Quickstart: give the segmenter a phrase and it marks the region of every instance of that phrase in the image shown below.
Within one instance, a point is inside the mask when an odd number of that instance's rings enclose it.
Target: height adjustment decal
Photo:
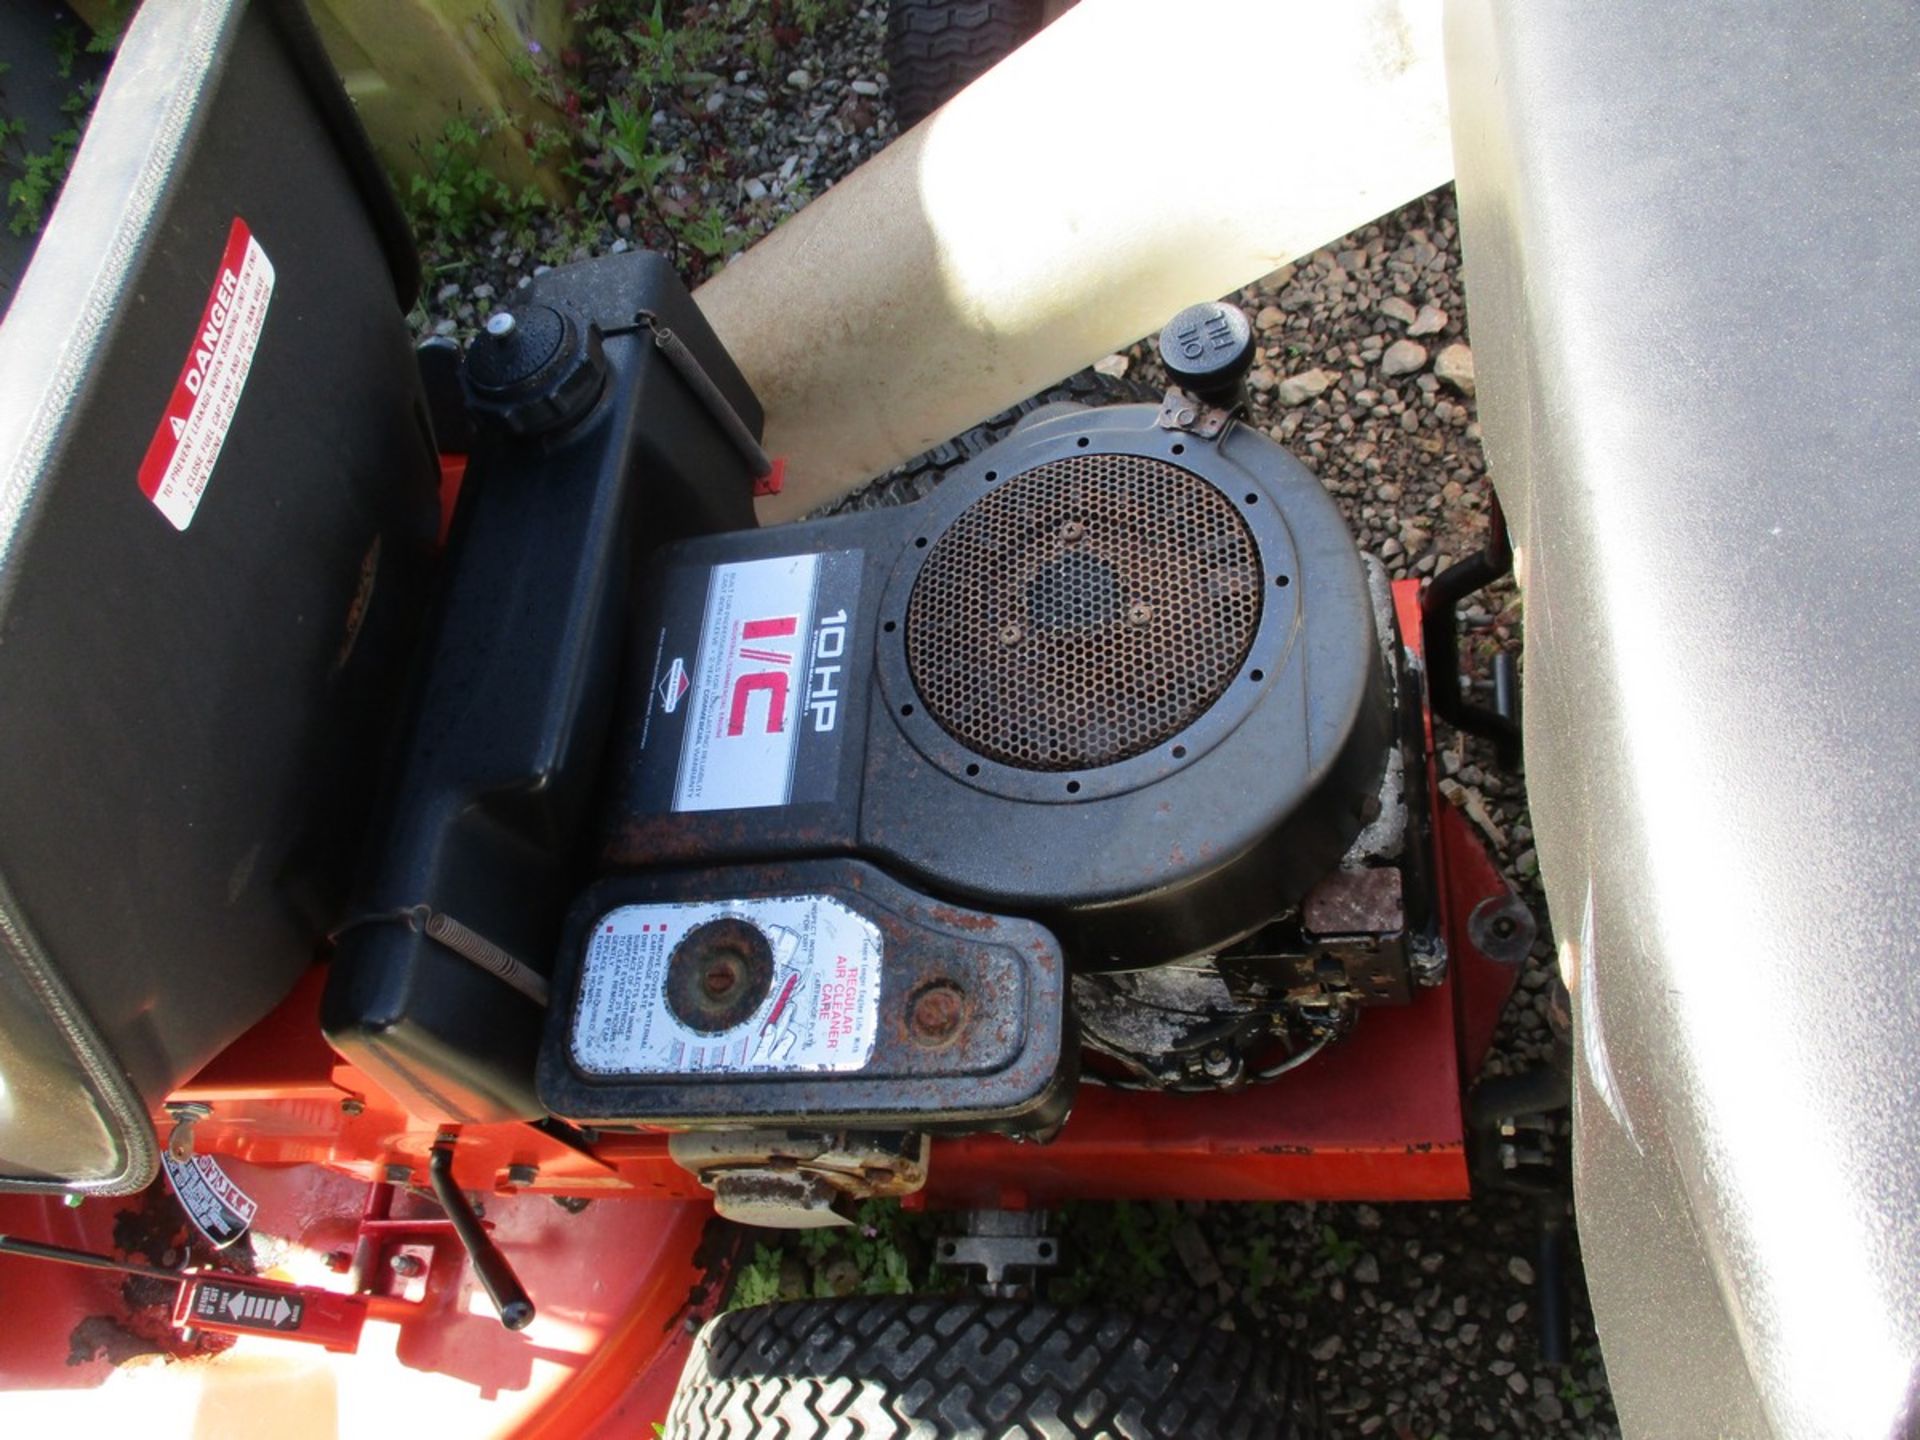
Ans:
[[[275,269],[243,218],[234,218],[216,277],[173,391],[138,472],[139,488],[178,531],[186,531],[202,500],[236,412],[263,328],[275,281]]]

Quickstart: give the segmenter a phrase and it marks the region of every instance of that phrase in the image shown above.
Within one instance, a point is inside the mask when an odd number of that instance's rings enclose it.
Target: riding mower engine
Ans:
[[[1076,1083],[1178,1091],[1229,1090],[1278,1076],[1342,1033],[1362,1006],[1401,1002],[1444,969],[1408,810],[1419,753],[1384,576],[1364,565],[1331,499],[1299,461],[1232,417],[1252,350],[1246,318],[1228,306],[1196,305],[1167,327],[1162,346],[1177,382],[1161,404],[1043,406],[920,501],[770,529],[722,528],[726,484],[739,514],[759,456],[752,396],[660,261],[629,256],[547,274],[490,322],[464,359],[465,397],[480,428],[439,641],[377,864],[337,953],[326,1016],[335,1046],[423,1106],[468,1122],[534,1112],[592,1134],[670,1127],[676,1156],[714,1187],[722,1212],[775,1224],[833,1223],[846,1198],[919,1188],[926,1135],[987,1130],[1044,1138],[1066,1119]],[[645,449],[701,427],[730,446],[731,476],[709,470],[687,489],[710,510],[665,546],[628,497]],[[545,1002],[539,1046],[499,1013]],[[585,845],[592,884],[563,896],[572,843]],[[635,401],[668,385],[672,408]],[[636,609],[617,622],[629,572]]]

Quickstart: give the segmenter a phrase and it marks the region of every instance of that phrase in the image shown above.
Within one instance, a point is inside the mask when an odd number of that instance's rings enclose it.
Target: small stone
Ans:
[[[1323,1362],[1330,1360],[1341,1351],[1343,1344],[1342,1337],[1337,1333],[1327,1337],[1313,1346],[1310,1353],[1314,1361]]]
[[[1353,1277],[1357,1283],[1367,1285],[1378,1284],[1380,1277],[1379,1261],[1370,1251],[1361,1255],[1354,1266]]]
[[[768,193],[766,185],[759,178],[749,178],[744,185],[744,191],[749,201],[758,201],[764,199]]]
[[[716,114],[725,107],[726,95],[723,89],[716,88],[709,93],[704,103],[706,112],[710,115]]]
[[[1175,1228],[1171,1236],[1173,1247],[1189,1277],[1196,1286],[1204,1288],[1221,1281],[1223,1273],[1201,1228],[1190,1219]]]
[[[1126,377],[1130,364],[1130,357],[1124,353],[1113,353],[1095,362],[1092,368],[1098,373],[1117,379]]]
[[[1505,1313],[1505,1319],[1510,1324],[1516,1324],[1525,1317],[1528,1311],[1528,1304],[1523,1301],[1509,1306]]]
[[[1409,336],[1417,337],[1437,334],[1444,330],[1449,321],[1448,313],[1432,305],[1421,306],[1417,314],[1408,326],[1407,332]]]
[[[452,302],[460,298],[462,291],[461,286],[457,283],[449,283],[440,287],[436,294],[437,302],[444,305]]]
[[[1378,306],[1378,313],[1406,325],[1411,325],[1416,321],[1418,313],[1410,302],[1400,296],[1391,296]]]
[[[1247,374],[1247,383],[1250,389],[1257,393],[1272,393],[1276,388],[1278,381],[1272,370],[1262,366],[1256,366]]]
[[[1434,372],[1442,380],[1470,398],[1475,394],[1475,382],[1473,356],[1469,347],[1463,343],[1455,343],[1444,348],[1435,359]]]
[[[1522,1284],[1532,1284],[1535,1279],[1535,1273],[1531,1264],[1524,1257],[1515,1256],[1510,1259],[1507,1268],[1513,1279]]]
[[[1530,1387],[1526,1378],[1517,1371],[1506,1376],[1507,1387],[1514,1395],[1524,1395],[1528,1393]]]
[[[1515,869],[1520,875],[1529,877],[1538,873],[1538,863],[1537,852],[1531,848],[1522,852],[1515,858],[1514,865]]]
[[[1300,405],[1326,392],[1334,383],[1336,377],[1321,369],[1316,368],[1281,380],[1276,387],[1275,395],[1279,404],[1290,407]]]
[[[1262,331],[1276,330],[1284,326],[1286,317],[1284,311],[1274,304],[1266,304],[1257,312],[1255,326]]]
[[[1549,1423],[1558,1423],[1564,1418],[1565,1410],[1563,1403],[1558,1396],[1549,1392],[1535,1397],[1533,1404],[1533,1412],[1542,1420]]]
[[[625,254],[631,249],[631,241],[624,237],[615,239],[610,247],[610,254]]]
[[[804,91],[812,85],[812,78],[807,70],[799,68],[790,72],[786,78],[787,85],[795,89]]]
[[[1427,361],[1428,353],[1425,347],[1411,340],[1400,340],[1389,346],[1381,357],[1380,368],[1382,374],[1390,378],[1415,373],[1424,367]]]
[[[858,79],[850,82],[850,89],[856,94],[868,97],[878,96],[881,92],[880,84],[870,80]]]
[[[1458,1337],[1462,1345],[1471,1345],[1477,1341],[1480,1331],[1480,1326],[1472,1321],[1459,1326]]]

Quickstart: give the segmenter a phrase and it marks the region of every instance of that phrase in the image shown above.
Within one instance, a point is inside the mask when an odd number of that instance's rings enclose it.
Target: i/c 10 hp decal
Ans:
[[[861,578],[860,553],[841,551],[720,564],[707,573],[703,604],[695,605],[689,590],[670,597],[657,644],[643,743],[649,777],[647,804],[678,812],[774,807],[832,799],[837,785],[851,646]],[[671,791],[664,793],[667,763],[671,762]]]

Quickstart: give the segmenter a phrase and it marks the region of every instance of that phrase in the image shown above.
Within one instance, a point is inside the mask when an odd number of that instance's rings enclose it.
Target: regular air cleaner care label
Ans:
[[[768,807],[832,800],[838,785],[842,734],[849,724],[850,663],[862,568],[859,551],[776,557],[718,565],[671,587],[654,645],[651,690],[641,744],[648,759],[641,797],[647,809],[687,812]]]
[[[758,900],[627,906],[602,916],[587,947],[571,1039],[572,1058],[583,1072],[602,1075],[708,1075],[853,1071],[863,1067],[874,1053],[881,987],[882,938],[877,926],[836,900],[819,894]]]
[[[202,500],[236,412],[264,325],[275,281],[274,267],[243,219],[234,218],[216,277],[171,397],[138,472],[139,487],[178,531],[187,530]]]

